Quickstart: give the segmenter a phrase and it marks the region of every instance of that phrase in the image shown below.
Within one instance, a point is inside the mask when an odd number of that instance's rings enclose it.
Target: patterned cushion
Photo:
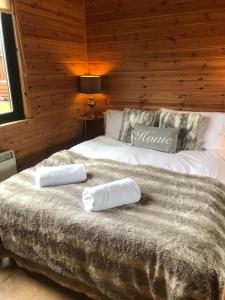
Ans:
[[[132,133],[132,140],[131,142],[132,146],[140,147],[143,148],[147,148],[164,152],[173,153],[175,153],[177,149],[177,144],[179,132],[179,128],[165,128],[153,127],[145,125],[140,124],[136,124]]]
[[[136,123],[152,126],[158,126],[159,120],[159,112],[157,111],[146,111],[127,108],[123,110],[123,116],[119,139],[120,140],[127,143],[131,143],[131,137],[132,131]]]
[[[174,113],[161,111],[160,114],[159,123],[159,127],[166,128],[170,127],[171,128],[180,128],[180,132],[179,134],[178,141],[177,150],[193,150],[198,148],[197,145],[197,136],[200,122],[201,118],[201,115],[197,113]]]

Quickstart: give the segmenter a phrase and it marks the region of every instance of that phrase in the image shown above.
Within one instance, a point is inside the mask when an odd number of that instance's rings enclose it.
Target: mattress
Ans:
[[[215,178],[224,183],[225,183],[225,160],[220,154],[215,151],[205,151],[201,150],[191,151],[181,151],[174,154],[161,152],[148,149],[133,147],[130,145],[105,136],[100,136],[96,138],[79,144],[71,148],[72,151],[90,158],[100,159],[98,158],[107,159],[111,159],[117,161],[124,162],[136,165],[140,164],[143,165],[149,165],[164,168],[173,171],[188,174],[190,174]]]

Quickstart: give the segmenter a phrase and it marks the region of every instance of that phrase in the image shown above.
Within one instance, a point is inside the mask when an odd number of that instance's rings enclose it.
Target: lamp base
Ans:
[[[88,119],[95,119],[96,117],[94,113],[94,108],[96,104],[95,100],[94,102],[94,97],[89,97],[88,102],[89,110],[89,114],[87,116]]]

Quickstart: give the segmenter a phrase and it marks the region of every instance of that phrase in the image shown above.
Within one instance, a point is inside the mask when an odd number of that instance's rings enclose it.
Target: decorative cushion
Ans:
[[[198,138],[198,142],[199,148],[206,150],[214,150],[219,151],[225,158],[225,113],[217,112],[198,112],[201,114],[202,118],[199,127]],[[163,108],[159,110],[162,111],[167,111],[179,113],[184,113],[184,112],[165,109],[166,108]]]
[[[121,128],[119,138],[119,140],[127,143],[131,143],[131,137],[132,131],[136,123],[152,126],[158,126],[159,122],[159,112],[157,111],[146,111],[134,109],[127,108],[123,110],[123,116]]]
[[[144,148],[148,148],[164,152],[175,153],[177,148],[177,144],[179,131],[179,128],[165,128],[153,127],[145,125],[140,124],[136,124],[132,133],[132,146],[134,146]]]
[[[160,114],[159,123],[159,127],[164,128],[180,128],[180,132],[178,138],[177,150],[191,150],[198,149],[197,144],[197,139],[200,121],[201,121],[201,115],[197,113],[181,113],[165,112],[161,111]]]

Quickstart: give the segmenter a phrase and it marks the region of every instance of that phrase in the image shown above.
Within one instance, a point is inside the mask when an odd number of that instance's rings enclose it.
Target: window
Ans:
[[[6,13],[0,13],[0,124],[22,119],[24,118],[23,104],[22,99],[22,94],[20,80],[19,69],[18,65],[17,52],[13,27],[13,23],[11,14]]]

